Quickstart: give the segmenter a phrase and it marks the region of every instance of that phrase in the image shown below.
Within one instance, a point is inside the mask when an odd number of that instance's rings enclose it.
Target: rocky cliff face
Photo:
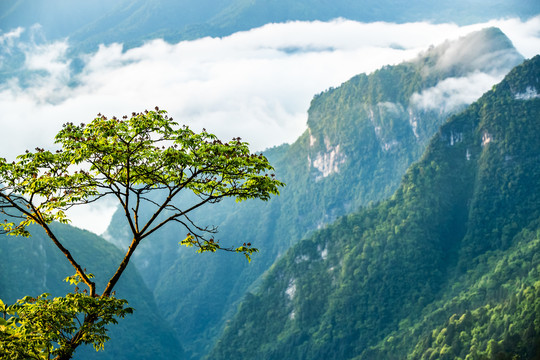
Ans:
[[[379,201],[392,194],[409,165],[421,156],[428,141],[447,117],[473,101],[473,94],[478,97],[522,59],[505,36],[498,29],[488,29],[432,49],[411,62],[383,68],[369,75],[358,75],[340,86],[315,96],[309,110],[308,129],[295,143],[267,150],[265,153],[275,167],[278,178],[287,184],[279,196],[267,203],[249,202],[238,204],[226,202],[200,212],[195,217],[204,225],[219,225],[219,237],[224,244],[228,238],[252,243],[261,250],[250,265],[237,258],[221,254],[212,257],[193,254],[176,246],[184,229],[172,228],[147,241],[136,255],[135,262],[155,294],[158,305],[197,357],[203,356],[226,321],[234,313],[235,305],[279,256],[305,236],[342,216],[370,203]],[[111,224],[107,235],[121,245],[125,241],[119,213]],[[466,58],[484,58],[473,63],[462,57],[449,64],[450,53],[458,53],[462,47],[474,52]],[[502,55],[508,61],[505,68],[502,63],[494,67],[491,60]],[[456,96],[444,106],[439,103],[446,98],[444,94]],[[480,38],[485,43],[482,47],[472,46]],[[486,80],[480,84],[473,80],[479,76]],[[437,107],[430,98],[440,100]],[[469,95],[457,97],[460,92]]]
[[[433,137],[421,159],[407,170],[398,189],[391,198],[357,213],[345,217],[294,246],[267,272],[259,288],[246,296],[235,317],[227,326],[209,359],[356,359],[477,359],[536,358],[540,353],[539,301],[536,297],[540,290],[540,259],[537,254],[540,243],[540,183],[536,180],[540,174],[540,145],[536,130],[540,125],[540,98],[521,94],[533,94],[540,84],[540,55],[513,69],[505,79],[464,111],[451,117]]]

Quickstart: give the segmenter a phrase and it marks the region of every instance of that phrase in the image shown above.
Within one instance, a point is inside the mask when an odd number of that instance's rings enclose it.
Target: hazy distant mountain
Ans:
[[[115,330],[103,358],[118,358],[118,351],[128,351],[130,358],[175,358],[184,354],[173,332],[177,331],[186,347],[197,359],[208,353],[247,292],[262,283],[270,301],[278,298],[284,309],[272,308],[260,291],[248,296],[240,312],[226,330],[234,349],[221,342],[214,352],[216,357],[254,356],[283,358],[309,347],[325,354],[372,356],[359,348],[368,343],[381,358],[388,359],[394,347],[405,354],[416,344],[417,358],[450,353],[444,346],[461,339],[442,330],[457,324],[450,312],[460,313],[466,301],[478,306],[470,313],[476,323],[487,325],[500,320],[482,299],[497,300],[492,285],[510,283],[489,281],[490,273],[502,276],[500,262],[511,261],[526,250],[535,249],[534,225],[527,234],[521,212],[535,207],[516,208],[516,225],[499,221],[509,213],[495,213],[508,197],[530,202],[538,200],[507,191],[491,208],[482,202],[496,197],[487,181],[469,182],[471,171],[495,178],[503,176],[496,186],[511,190],[525,181],[535,182],[522,173],[530,168],[514,167],[515,156],[504,160],[507,167],[495,167],[482,156],[496,156],[478,145],[479,128],[471,127],[474,137],[439,126],[451,115],[463,110],[469,103],[479,74],[505,73],[523,60],[509,41],[498,29],[489,29],[430,50],[414,61],[357,76],[338,88],[326,91],[314,97],[309,111],[308,130],[294,143],[265,151],[286,186],[281,196],[267,203],[222,204],[195,216],[202,222],[220,224],[220,237],[241,242],[245,238],[262,250],[250,265],[229,254],[199,255],[177,246],[184,229],[165,230],[143,245],[134,258],[160,310],[146,287],[130,302],[139,312]],[[327,20],[340,17],[363,21],[404,21],[425,20],[465,24],[504,16],[528,17],[540,13],[538,1],[412,1],[313,1],[205,0],[196,2],[165,0],[132,0],[77,2],[66,0],[4,0],[0,2],[0,30],[4,33],[19,26],[26,27],[25,37],[43,36],[45,41],[69,37],[74,52],[94,50],[100,43],[122,42],[129,48],[158,36],[170,42],[207,36],[222,36],[268,23],[295,20]],[[409,171],[411,189],[401,187],[397,194],[423,206],[411,221],[423,239],[410,235],[411,243],[390,249],[406,257],[386,258],[385,245],[395,246],[407,222],[398,199],[342,221],[325,232],[316,231],[344,215],[384,199],[394,193],[409,165],[420,158],[433,134],[438,133],[444,143],[475,164],[461,173],[457,170],[440,184],[434,169],[433,179],[425,177],[418,166]],[[49,260],[47,241],[37,236],[33,241],[1,243],[0,250],[9,261],[0,262],[0,297],[11,299],[42,289],[60,293],[66,289],[53,285],[70,269],[40,262],[45,251]],[[108,268],[109,255],[119,253],[95,236],[82,249],[97,262],[96,269]],[[464,302],[440,283],[449,280],[448,269],[470,269],[475,276],[455,282],[457,289],[478,288],[478,293],[464,293]],[[520,88],[525,82],[510,82],[509,98],[537,102],[536,88]],[[407,293],[396,279],[410,282],[419,278],[426,283],[409,291],[417,303],[399,303],[395,294]],[[532,277],[520,278],[523,286],[514,299],[529,299],[533,292],[534,268],[520,264]],[[122,247],[126,234],[117,213],[108,231],[109,239]],[[449,226],[459,226],[451,240],[466,238],[469,246],[428,242],[430,236],[447,236]],[[366,302],[383,298],[382,302],[360,311],[362,317],[339,318],[341,310],[352,306],[355,311]],[[372,294],[348,285],[366,273],[364,267],[374,269],[366,283],[375,286]],[[13,53],[0,79],[19,69],[24,60],[24,53]],[[485,189],[486,194],[468,198],[452,189],[451,179],[479,195]],[[363,229],[389,238],[388,242],[364,240]],[[507,109],[485,101],[477,116],[487,113]],[[291,246],[315,232],[316,236],[294,248],[279,264],[273,265]],[[66,230],[66,239],[84,239],[89,234],[75,230]],[[447,208],[463,210],[448,223],[443,222]],[[427,315],[424,324],[413,314],[405,316],[408,310],[423,310]],[[464,226],[462,217],[470,213],[481,214],[468,217],[482,227]],[[460,266],[441,265],[446,250]],[[483,333],[462,322],[463,331],[471,337]],[[506,248],[483,241],[490,231]],[[341,289],[334,289],[330,263],[343,273],[334,279]],[[414,188],[433,190],[426,199],[413,192]],[[486,131],[485,143],[496,142],[495,132]],[[410,253],[410,244],[421,246],[425,254]],[[290,308],[302,294],[307,295],[297,309]],[[26,254],[20,263],[10,261],[16,253]],[[131,292],[138,276],[135,271],[128,282]],[[380,268],[365,260],[383,258]],[[402,331],[414,322],[413,337]],[[463,151],[464,144],[470,144],[478,153]],[[335,239],[335,246],[321,247],[329,238]],[[435,196],[443,182],[446,196]],[[387,269],[412,269],[396,275]],[[515,334],[506,332],[510,338],[499,340],[510,344]],[[467,267],[467,260],[487,268]],[[260,276],[273,266],[270,275],[263,281]],[[338,332],[328,335],[324,330],[335,326]],[[307,261],[305,257],[319,256],[323,261]],[[492,256],[484,251],[502,251],[510,251]],[[35,24],[40,24],[40,31],[27,30]],[[510,121],[508,126],[519,128],[522,124]],[[485,229],[484,233],[472,234],[473,229]],[[424,159],[443,152],[428,152]],[[424,208],[434,209],[434,214],[425,214]],[[452,354],[460,354],[462,349],[452,348]],[[433,181],[422,187],[417,181]],[[477,302],[481,292],[489,294]],[[453,203],[460,199],[472,204]],[[357,264],[355,255],[365,259]],[[527,335],[536,336],[535,327]],[[449,312],[436,312],[440,306]],[[362,250],[356,242],[367,244]],[[375,332],[367,337],[364,330]],[[251,337],[237,337],[243,332]]]
[[[75,354],[77,359],[101,359],[105,360],[132,359],[184,359],[184,352],[174,332],[162,318],[151,293],[146,286],[134,266],[130,266],[118,284],[117,297],[128,299],[129,305],[135,309],[134,313],[119,321],[118,325],[109,326],[111,340],[105,344],[105,351],[97,353],[91,346],[80,347]],[[0,236],[0,297],[5,303],[10,304],[26,296],[36,296],[46,292],[56,296],[62,296],[74,288],[62,280],[74,274],[74,270],[62,253],[54,246],[52,242],[42,231],[35,229],[31,238],[18,238],[4,235]],[[123,255],[117,248],[92,233],[68,226],[55,224],[54,230],[60,240],[83,266],[96,276],[98,290],[106,285],[104,281],[112,275]]]
[[[499,84],[463,112],[450,118],[434,136],[421,160],[408,168],[399,188],[390,199],[356,214],[347,216],[295,246],[270,269],[258,290],[248,294],[208,359],[340,359],[536,359],[540,357],[540,197],[540,144],[537,131],[540,127],[540,55],[515,69]]]
[[[226,319],[235,311],[235,303],[243,297],[245,292],[274,262],[277,257],[309,233],[360,207],[386,198],[394,192],[409,165],[420,157],[428,141],[448,116],[464,108],[469,103],[459,100],[476,86],[474,82],[478,74],[499,73],[504,74],[523,60],[503,33],[493,28],[471,34],[454,42],[448,42],[432,49],[411,62],[385,67],[369,75],[358,75],[341,86],[318,95],[313,100],[309,111],[308,130],[294,143],[265,151],[275,168],[277,176],[287,184],[279,196],[266,203],[254,202],[239,203],[227,202],[198,213],[194,217],[203,224],[219,224],[219,239],[254,243],[261,251],[250,265],[229,254],[200,255],[178,247],[179,235],[185,231],[180,228],[172,228],[153,237],[135,255],[135,262],[153,291],[160,309],[185,341],[186,347],[200,357],[209,347]],[[107,237],[123,247],[129,239],[122,223],[122,213],[117,213],[113,218]]]
[[[497,17],[516,16],[526,18],[540,13],[540,4],[535,1],[479,1],[451,0],[436,1],[418,0],[405,2],[393,0],[368,0],[362,1],[340,0],[283,0],[273,1],[251,0],[202,0],[198,1],[176,0],[132,0],[77,2],[66,0],[3,0],[0,4],[0,29],[4,32],[19,26],[27,28],[40,23],[43,32],[49,40],[70,37],[77,49],[91,50],[101,43],[121,42],[130,47],[138,45],[145,40],[160,37],[172,42],[206,36],[223,36],[269,23],[296,20],[328,20],[339,17],[366,22],[379,21],[402,22],[420,21],[451,22],[462,24],[484,21]]]

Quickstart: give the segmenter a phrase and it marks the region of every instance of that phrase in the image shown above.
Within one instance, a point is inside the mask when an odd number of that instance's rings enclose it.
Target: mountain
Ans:
[[[122,43],[124,50],[140,46],[147,41],[159,38],[171,43],[210,36],[215,37],[227,36],[240,31],[245,31],[271,23],[294,21],[325,21],[337,18],[342,18],[365,22],[385,21],[398,23],[424,21],[439,23],[452,22],[464,25],[506,17],[518,17],[526,19],[540,14],[540,4],[536,1],[507,2],[502,0],[492,1],[441,0],[436,3],[424,0],[402,2],[394,0],[366,0],[362,1],[340,0],[333,1],[323,0],[266,1],[254,0],[201,0],[196,2],[184,0],[120,0],[114,1],[98,0],[80,3],[67,0],[2,0],[0,4],[0,45],[6,50],[0,53],[0,84],[6,84],[10,81],[18,81],[18,85],[24,88],[35,82],[34,76],[43,70],[28,69],[29,48],[66,40],[69,45],[62,56],[70,66],[71,75],[78,74],[83,71],[88,54],[96,52],[101,44]],[[71,85],[77,84],[75,79]]]
[[[304,237],[338,218],[391,195],[399,185],[400,179],[412,162],[421,156],[429,140],[448,116],[465,108],[468,102],[455,100],[451,94],[462,94],[475,88],[474,79],[480,75],[504,74],[523,60],[506,36],[499,29],[489,28],[431,49],[413,61],[394,66],[387,66],[371,74],[358,75],[337,88],[323,92],[314,98],[309,109],[308,129],[295,143],[270,149],[264,152],[275,167],[277,177],[287,184],[279,196],[266,203],[252,201],[243,203],[223,202],[210,208],[202,209],[192,217],[203,225],[219,225],[219,237],[224,245],[230,240],[237,243],[250,242],[261,250],[250,264],[229,254],[196,254],[177,245],[185,229],[172,227],[150,238],[134,256],[134,261],[154,295],[159,308],[184,341],[186,349],[198,359],[208,351],[247,290],[256,286],[262,274],[270,268],[277,258]],[[121,248],[128,246],[129,232],[121,220],[123,216],[120,212],[114,216],[106,236]],[[431,95],[439,92],[450,83],[459,86],[440,99]]]
[[[119,325],[112,325],[108,328],[111,339],[105,345],[105,350],[97,353],[91,346],[81,346],[76,352],[77,359],[183,359],[184,352],[173,331],[166,323],[160,315],[151,292],[147,288],[135,268],[132,266],[127,269],[123,278],[118,282],[117,297],[127,299],[130,306],[135,309],[134,313],[119,321]],[[6,235],[0,236],[0,298],[8,305],[28,295],[36,296],[46,292],[56,296],[62,296],[73,290],[73,286],[68,285],[63,279],[74,274],[74,270],[65,258],[41,230],[35,229],[31,238],[16,238]],[[54,224],[53,228],[58,237],[80,263],[97,277],[97,289],[106,286],[105,282],[112,274],[123,255],[116,247],[90,232],[64,225]]]
[[[422,158],[407,170],[398,189],[389,199],[342,218],[293,247],[268,272],[257,290],[247,294],[210,355],[209,359],[441,359],[536,359],[540,357],[540,194],[540,142],[537,137],[540,126],[540,55],[511,70],[504,80],[461,113],[451,116],[430,141]]]
[[[464,24],[489,20],[493,18],[515,16],[524,18],[540,13],[540,5],[533,1],[512,2],[502,1],[485,1],[446,0],[435,3],[424,0],[410,1],[406,3],[394,0],[377,1],[373,0],[358,1],[346,0],[287,0],[270,1],[254,0],[203,0],[195,2],[184,0],[127,0],[111,1],[99,0],[77,4],[68,0],[5,0],[0,3],[0,30],[7,32],[18,27],[28,28],[39,23],[44,34],[50,41],[69,37],[79,50],[92,51],[101,43],[122,42],[128,47],[139,46],[143,41],[160,37],[171,42],[208,36],[224,36],[270,23],[300,20],[329,20],[339,17],[366,22],[380,21],[397,22],[425,21],[442,22],[453,22]]]

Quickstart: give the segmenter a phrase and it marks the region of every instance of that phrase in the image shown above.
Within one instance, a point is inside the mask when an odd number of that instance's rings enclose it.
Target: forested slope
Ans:
[[[198,255],[177,245],[185,229],[172,227],[147,240],[135,255],[135,261],[155,295],[158,306],[198,358],[205,353],[221,330],[224,323],[234,312],[235,304],[282,253],[309,233],[360,207],[390,196],[398,186],[401,177],[412,162],[420,157],[428,141],[447,117],[465,107],[467,102],[446,101],[446,106],[436,107],[424,106],[419,100],[425,92],[434,91],[445,81],[459,81],[478,74],[504,74],[523,60],[504,34],[497,29],[491,28],[471,34],[454,42],[447,42],[426,52],[413,61],[394,66],[387,66],[371,74],[358,75],[337,88],[323,92],[314,98],[309,110],[308,129],[295,143],[266,150],[265,154],[275,167],[277,177],[287,184],[279,196],[266,203],[251,201],[243,203],[226,202],[197,213],[193,218],[203,225],[219,225],[218,238],[225,244],[230,240],[249,242],[261,250],[250,264],[229,254]],[[129,239],[122,223],[123,214],[119,212],[113,218],[107,236],[120,246],[125,246]],[[455,92],[468,91],[469,82],[465,81],[465,86]],[[467,54],[456,58],[455,53]]]
[[[247,295],[233,320],[229,324],[209,359],[465,359],[530,359],[540,357],[540,305],[538,298],[540,287],[540,181],[540,142],[537,137],[540,126],[540,56],[536,56],[514,70],[499,84],[463,112],[450,118],[433,138],[421,160],[408,169],[398,189],[390,199],[343,218],[293,247],[267,274],[259,289]]]

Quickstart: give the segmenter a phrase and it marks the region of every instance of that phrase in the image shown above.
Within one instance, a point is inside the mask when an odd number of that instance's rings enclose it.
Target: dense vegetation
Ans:
[[[261,251],[250,265],[224,257],[199,257],[175,247],[178,231],[161,232],[135,259],[165,316],[185,340],[185,347],[199,357],[206,351],[249,287],[255,285],[263,273],[291,246],[311,232],[360,207],[390,196],[395,190],[408,166],[422,154],[428,141],[447,117],[460,108],[445,110],[419,108],[411,100],[412,95],[434,86],[449,76],[466,76],[476,71],[508,71],[522,59],[515,51],[507,38],[497,29],[487,29],[454,42],[450,42],[432,49],[412,62],[383,68],[369,75],[359,75],[339,87],[320,94],[313,99],[309,112],[308,129],[295,143],[270,149],[264,153],[276,168],[276,175],[287,184],[280,196],[264,204],[248,203],[244,204],[222,203],[211,212],[198,212],[195,217],[209,224],[220,224],[219,236],[222,241],[241,239],[256,245]],[[126,246],[125,229],[118,222],[123,214],[119,213],[113,218],[108,236],[120,246]],[[437,66],[446,55],[462,48],[470,49],[469,57],[484,57],[484,63],[472,62],[467,58],[453,58],[447,69]],[[478,45],[471,50],[470,43]],[[511,61],[500,62],[500,58]]]
[[[521,61],[508,39],[494,28],[431,50],[412,62],[381,69],[370,75],[359,75],[337,88],[315,96],[309,111],[308,130],[293,144],[270,149],[264,153],[276,168],[276,175],[288,185],[281,197],[263,205],[223,203],[212,212],[199,212],[193,216],[209,224],[220,224],[220,239],[254,243],[262,251],[250,265],[224,256],[194,255],[176,246],[185,230],[161,231],[155,234],[152,244],[135,253],[135,260],[167,321],[154,318],[164,332],[168,322],[175,328],[163,341],[130,333],[142,329],[136,322],[119,336],[113,332],[112,337],[132,336],[151,345],[150,349],[130,349],[142,358],[181,358],[177,341],[171,334],[177,332],[193,357],[200,358],[210,350],[226,323],[236,312],[236,306],[250,288],[236,318],[227,327],[226,334],[232,341],[222,340],[211,356],[263,356],[267,358],[312,358],[319,355],[391,358],[396,348],[404,354],[440,354],[443,347],[457,341],[447,330],[464,308],[450,306],[456,294],[448,291],[449,283],[462,284],[464,303],[479,296],[465,292],[488,282],[462,276],[478,270],[477,279],[485,276],[483,269],[498,263],[499,258],[485,259],[483,267],[473,268],[468,259],[479,262],[486,253],[479,233],[473,236],[464,219],[469,219],[469,199],[481,214],[475,220],[481,225],[502,203],[487,209],[476,194],[487,185],[475,185],[477,168],[489,166],[478,159],[485,153],[480,144],[465,150],[466,133],[440,130],[441,144],[456,150],[455,160],[448,160],[444,151],[432,152],[433,162],[411,168],[403,181],[412,186],[405,191],[403,184],[391,201],[373,205],[394,193],[409,165],[421,156],[428,142],[444,120],[462,108],[453,108],[443,111],[418,108],[410,98],[449,77],[466,76],[476,72],[505,71]],[[120,225],[117,213],[108,232],[108,239],[123,248],[127,245],[126,228]],[[437,65],[451,46],[466,47],[470,58],[453,59],[452,66],[443,69]],[[478,302],[470,310],[470,314],[502,328],[496,307],[486,309],[491,319],[479,315],[488,302]],[[524,227],[505,223],[498,231],[505,231],[504,243],[509,248],[519,241],[513,237]],[[484,344],[487,330],[465,329],[463,322],[459,330],[471,334],[470,344]],[[314,232],[313,237],[293,248],[263,281],[260,276],[293,245]],[[370,207],[365,212],[340,219],[336,224],[321,232],[315,232],[340,216],[356,211],[363,206]],[[17,287],[2,269],[1,292]],[[516,291],[516,299],[530,298],[533,285],[524,285],[522,297]],[[47,285],[61,278],[53,276],[38,278]],[[114,357],[113,341],[102,355]],[[162,334],[143,324],[147,336]],[[466,235],[472,239],[470,248],[461,246]],[[141,315],[143,307],[130,299],[130,303]],[[511,182],[512,191],[518,191],[521,185]],[[493,186],[508,187],[504,179]],[[530,312],[529,303],[517,304]],[[134,14],[150,16],[154,10]],[[30,246],[19,251],[28,252],[37,249]],[[264,293],[253,290],[262,283]],[[416,331],[410,337],[401,329]],[[420,314],[425,314],[426,323],[420,322]],[[485,352],[485,345],[478,345],[479,352]],[[154,345],[161,348],[150,356]],[[15,248],[5,248],[4,253],[11,253]],[[145,321],[155,314],[153,307]],[[483,64],[470,60],[484,58]],[[482,173],[487,179],[495,174]],[[137,3],[125,10],[137,9]],[[10,267],[11,260],[0,266]],[[452,351],[461,354],[456,345]],[[478,141],[479,131],[473,130]],[[519,93],[527,89],[513,89]],[[462,164],[469,155],[471,160]]]
[[[198,221],[191,218],[191,211],[231,198],[239,202],[250,199],[269,200],[284,184],[275,178],[272,167],[263,155],[251,153],[247,144],[236,137],[229,142],[223,142],[208,132],[195,133],[186,126],[181,127],[156,105],[155,110],[110,119],[100,114],[88,124],[65,123],[54,139],[60,148],[53,152],[37,147],[35,152],[27,151],[11,163],[0,157],[0,212],[5,218],[0,224],[0,235],[31,237],[30,226],[34,224],[44,232],[76,273],[65,280],[84,287],[84,292],[78,288],[61,299],[47,300],[48,295],[29,297],[2,311],[0,352],[3,358],[31,358],[63,360],[71,359],[79,345],[92,344],[99,351],[108,339],[106,326],[133,312],[132,308],[125,308],[126,300],[115,298],[115,289],[139,244],[151,234],[173,223],[179,225],[188,234],[179,244],[196,249],[198,253],[222,251],[240,253],[250,260],[252,254],[258,251],[250,242],[224,247],[215,237],[216,227],[198,225]],[[83,268],[90,260],[89,256],[74,257],[71,252],[75,250],[59,238],[51,224],[57,221],[63,224],[69,223],[65,212],[75,206],[86,206],[106,197],[115,199],[124,213],[124,224],[130,229],[131,241],[125,255],[116,261],[116,269],[101,279]],[[195,200],[180,206],[172,202],[187,193]],[[98,279],[106,284],[103,288],[95,286]],[[6,323],[6,312],[11,316]]]
[[[540,99],[536,91],[540,88],[540,55],[513,70],[502,82],[463,112],[450,118],[433,138],[421,160],[410,167],[403,178],[400,187],[390,199],[343,218],[293,247],[266,275],[258,290],[247,295],[212,353],[209,359],[450,359],[530,359],[540,357],[540,303],[538,299],[540,287],[540,181],[540,144],[537,131],[540,127]]]

